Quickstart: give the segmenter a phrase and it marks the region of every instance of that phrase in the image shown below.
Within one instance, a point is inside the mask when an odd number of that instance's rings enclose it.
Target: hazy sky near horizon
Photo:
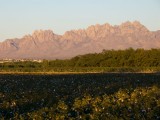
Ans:
[[[51,29],[54,33],[59,34],[63,34],[65,31],[75,29],[81,29],[86,28],[91,25],[108,23],[112,25],[118,25],[122,23],[122,22],[138,20],[150,30],[154,31],[156,30],[160,30],[160,0],[0,0],[0,41],[10,38],[21,37],[26,34],[32,34],[33,30],[46,29]]]

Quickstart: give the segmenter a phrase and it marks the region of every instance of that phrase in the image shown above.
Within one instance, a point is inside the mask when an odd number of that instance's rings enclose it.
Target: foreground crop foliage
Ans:
[[[108,119],[113,119],[111,118],[118,119],[159,119],[160,117],[160,88],[159,88],[155,86],[151,86],[153,87],[145,88],[138,88],[131,92],[127,92],[127,90],[120,90],[114,94],[110,95],[106,95],[100,96],[91,97],[90,95],[85,96],[81,98],[76,98],[73,103],[74,104],[68,105],[63,101],[59,101],[58,104],[52,107],[45,107],[35,111],[26,113],[27,114],[19,114],[15,111],[14,113],[13,111],[13,118],[16,119],[26,119],[24,118],[31,119],[40,119],[38,120],[45,119],[49,119],[53,118],[58,120],[69,119]],[[3,102],[3,107],[0,109],[15,109],[13,108],[17,106],[12,106],[12,103],[7,103]]]
[[[5,119],[23,120],[27,119],[40,120],[48,119],[59,120],[76,120],[78,119],[83,120],[87,120],[91,119],[96,120],[101,120],[110,119],[119,120],[124,119],[129,120],[133,119],[138,120],[142,119],[143,120],[156,120],[160,119],[160,81],[156,79],[159,78],[159,75],[134,74],[134,75],[130,74],[123,75],[119,74],[107,75],[87,75],[55,76],[45,76],[46,81],[40,80],[44,77],[37,76],[37,80],[31,82],[25,81],[15,80],[14,82],[15,86],[20,86],[15,89],[13,83],[9,83],[6,85],[5,81],[0,81],[1,84],[0,89],[0,117],[2,120]],[[141,80],[134,80],[135,75],[138,75],[136,79],[143,78],[149,79],[153,79],[146,81],[142,79],[142,82],[138,82]],[[55,77],[60,79],[56,81],[55,80],[51,81],[50,77],[52,78]],[[73,78],[78,80],[74,80],[66,81],[62,79],[69,79]],[[88,79],[93,77],[96,79],[91,81]],[[82,77],[83,78],[85,76],[86,80],[79,79]],[[36,76],[26,76],[31,78]],[[96,81],[98,78],[103,80]],[[97,90],[97,93],[92,91]],[[77,93],[77,90],[82,91]],[[109,76],[107,81],[105,79]],[[22,88],[19,84],[24,86]],[[56,86],[52,88],[55,83]],[[124,80],[125,77],[128,80]],[[29,87],[33,85],[35,87]],[[99,83],[101,85],[96,85]],[[130,80],[128,79],[133,78]],[[31,85],[27,84],[30,83]],[[50,87],[49,82],[51,85]],[[82,87],[76,87],[81,86]]]

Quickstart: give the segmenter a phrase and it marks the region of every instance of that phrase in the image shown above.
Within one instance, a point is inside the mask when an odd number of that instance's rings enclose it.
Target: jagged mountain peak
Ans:
[[[142,26],[140,25],[142,25],[140,21],[139,21],[136,20],[131,23],[133,24]]]
[[[122,23],[119,27],[122,29],[135,30],[133,31],[142,32],[148,32],[149,30],[143,25],[138,21],[134,21],[132,22],[129,21]]]
[[[101,36],[103,33],[103,35],[107,35],[109,33],[120,33],[118,32],[122,33],[120,32],[126,33],[143,32],[149,32],[149,30],[143,25],[138,21],[134,21],[132,22],[128,21],[121,24],[122,25],[117,25],[113,26],[108,23],[107,23],[100,25],[101,24],[92,25],[85,29],[73,30],[65,32],[64,36],[69,39],[70,38],[72,38],[76,36],[85,36],[85,37],[87,36],[92,38],[94,37]]]
[[[54,35],[53,31],[51,30],[35,30],[32,35],[34,36],[35,35],[48,34]]]
[[[28,40],[36,40],[37,42],[37,40],[41,42],[51,40],[53,40],[59,36],[55,34],[54,34],[52,30],[35,30],[32,34],[26,35],[23,37],[23,39]]]
[[[126,34],[130,33],[128,34],[135,33],[142,33],[140,34],[145,33],[150,31],[143,25],[138,21],[134,21],[132,22],[128,21],[121,24],[122,25],[117,25],[113,26],[107,23],[101,25],[99,24],[89,26],[87,29],[83,29],[73,30],[65,32],[64,36],[62,37],[65,38],[70,39],[74,39],[78,37],[82,37],[97,38],[95,37],[101,38],[99,37],[104,37],[109,34],[111,33],[112,34]]]
[[[37,30],[33,32],[32,36],[34,39],[43,40],[50,40],[54,39],[54,35],[55,35],[52,30]]]
[[[138,26],[143,26],[139,21],[135,21],[131,22],[132,21],[125,21],[127,22],[123,22],[120,26],[129,26],[127,25],[135,26],[133,25]]]
[[[153,31],[155,32],[150,31],[143,25],[139,22],[138,21],[134,21],[132,22],[128,21],[121,24],[122,25],[117,25],[113,26],[107,23],[105,24],[99,25],[101,24],[92,25],[85,29],[81,29],[68,31],[63,35],[60,35],[54,34],[52,30],[37,30],[32,33],[34,34],[27,35],[20,39],[11,39],[0,43],[0,59],[6,58],[17,59],[25,58],[28,59],[61,59],[75,57],[73,56],[89,53],[101,52],[104,49],[124,49],[132,47],[133,48],[142,48],[146,49],[155,48],[160,48],[160,32],[158,31]]]
[[[100,25],[101,24],[92,25],[87,28],[86,31],[96,31],[104,29],[109,29],[113,27],[114,26],[112,26],[108,23],[107,23]]]

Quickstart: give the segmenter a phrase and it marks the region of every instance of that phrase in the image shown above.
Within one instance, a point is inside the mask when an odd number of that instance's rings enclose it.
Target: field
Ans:
[[[160,119],[160,74],[146,73],[112,73],[104,74],[101,73],[97,74],[80,74],[46,75],[27,75],[0,74],[0,119],[27,119],[34,119],[38,120],[45,119],[69,120],[86,119],[86,120],[93,119],[101,120],[110,119],[128,119],[126,120],[141,119],[156,120]]]

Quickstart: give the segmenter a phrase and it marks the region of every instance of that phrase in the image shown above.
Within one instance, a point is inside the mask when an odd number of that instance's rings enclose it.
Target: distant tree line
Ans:
[[[3,71],[18,71],[29,72],[36,71],[34,72],[47,71],[55,71],[62,72],[66,71],[70,72],[75,71],[80,71],[84,72],[89,71],[118,71],[119,69],[122,71],[129,71],[135,69],[135,71],[140,70],[138,69],[145,70],[151,68],[159,68],[160,66],[160,49],[150,49],[152,50],[137,49],[135,50],[131,48],[128,49],[124,50],[104,50],[100,53],[95,53],[77,56],[70,59],[60,60],[45,60],[44,59],[42,63],[33,62],[29,61],[23,62],[19,62],[1,63],[0,66],[0,70]]]

